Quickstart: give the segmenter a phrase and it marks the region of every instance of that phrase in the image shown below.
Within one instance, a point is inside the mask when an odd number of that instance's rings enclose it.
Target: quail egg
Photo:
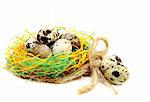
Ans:
[[[51,54],[51,50],[47,45],[43,44],[38,44],[33,50],[33,54],[35,55],[39,55],[40,58],[46,58]]]
[[[113,55],[114,56],[110,56],[103,58],[103,59],[100,66],[100,69],[107,80],[112,84],[116,85],[120,85],[126,81],[127,81],[128,77],[129,79],[129,74],[128,70],[122,63],[121,59],[117,56]]]
[[[66,34],[62,37],[64,37],[64,39],[66,39],[70,41],[72,45],[72,51],[75,51],[80,48],[81,44],[80,40],[76,35],[72,34],[68,33],[70,34]]]
[[[25,49],[29,52],[33,52],[33,49],[39,44],[37,40],[35,39],[37,38],[32,38],[34,37],[30,38],[26,41],[25,45]]]
[[[70,41],[66,39],[60,39],[56,41],[53,46],[52,50],[53,54],[64,53],[68,53],[72,52],[72,46]]]
[[[56,41],[62,36],[57,32],[58,31],[52,28],[45,28],[40,30],[39,31],[37,35],[37,39],[41,44],[45,44],[49,46],[50,48],[55,42]]]

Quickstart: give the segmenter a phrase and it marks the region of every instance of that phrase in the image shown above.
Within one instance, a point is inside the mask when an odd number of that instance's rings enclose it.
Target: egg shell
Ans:
[[[105,71],[104,75],[110,83],[116,85],[120,85],[124,83],[126,80],[127,82],[128,77],[129,79],[129,74],[126,67],[116,66],[116,68],[109,68],[109,69]]]
[[[36,38],[32,37],[28,39],[25,44],[25,49],[29,52],[33,52],[33,49],[39,44]]]
[[[54,43],[54,42],[58,40],[61,36],[57,31],[56,29],[48,28],[44,28],[40,30],[37,35],[37,39],[41,44],[45,44],[49,46],[50,48]]]
[[[113,55],[111,56],[104,57],[101,63],[100,69],[104,75],[107,80],[112,84],[116,85],[120,85],[126,81],[129,77],[129,73],[127,69],[123,64],[121,60],[118,56]]]
[[[43,58],[47,58],[51,53],[52,55],[51,51],[52,52],[51,50],[47,45],[43,44],[38,44],[33,50],[33,54],[36,55],[41,55],[38,57]]]
[[[63,37],[61,38],[69,40],[71,43],[72,47],[72,51],[75,51],[81,47],[81,44],[80,39],[74,34],[68,33],[61,36]]]
[[[72,46],[70,41],[66,39],[61,39],[57,40],[54,44],[52,49],[53,53],[53,54],[64,53],[68,53],[72,52]]]

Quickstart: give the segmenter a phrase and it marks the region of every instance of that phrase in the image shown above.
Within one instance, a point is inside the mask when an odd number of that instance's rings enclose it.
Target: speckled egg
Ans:
[[[112,84],[116,85],[120,85],[126,81],[129,77],[129,73],[127,69],[123,64],[121,60],[118,56],[112,55],[114,56],[110,56],[103,58],[103,59],[100,66],[100,69],[107,80]]]
[[[65,30],[66,29],[61,29],[57,31],[61,36],[61,39],[66,39],[70,41],[72,45],[72,51],[76,51],[76,50],[80,49],[81,45],[80,39],[74,34]]]
[[[62,39],[66,39],[70,41],[72,46],[72,51],[76,51],[76,50],[80,49],[81,45],[80,39],[74,34],[68,33],[65,34],[61,36]]]
[[[51,54],[52,54],[51,50],[47,45],[43,44],[38,44],[33,50],[33,54],[35,55],[39,55],[40,58],[46,58]]]
[[[64,53],[68,53],[72,52],[72,46],[70,41],[66,39],[60,39],[56,41],[53,46],[52,50],[53,54]]]
[[[32,37],[33,38],[29,38],[26,42],[25,45],[25,49],[29,52],[33,52],[33,49],[39,44],[36,38]]]
[[[55,42],[56,41],[62,36],[56,31],[58,30],[51,28],[44,28],[40,30],[39,31],[37,35],[37,39],[41,44],[45,44],[49,46],[50,48]]]

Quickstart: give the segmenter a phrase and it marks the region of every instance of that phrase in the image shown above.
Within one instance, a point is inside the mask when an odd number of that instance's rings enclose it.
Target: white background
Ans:
[[[81,102],[85,101],[89,102],[93,101],[96,102],[126,102],[133,101],[135,102],[140,101],[145,102],[149,102],[150,100],[147,96],[150,96],[150,68],[149,64],[150,50],[150,0],[23,0],[0,0],[0,66],[2,67],[5,63],[5,50],[7,46],[11,40],[14,35],[20,35],[24,33],[24,29],[28,29],[31,31],[36,31],[48,24],[57,25],[63,25],[70,28],[75,28],[81,31],[94,32],[97,34],[103,35],[109,39],[110,45],[109,54],[116,54],[123,58],[124,64],[129,67],[130,73],[130,77],[128,81],[124,85],[116,87],[119,92],[119,94],[115,96],[110,89],[100,84],[92,91],[86,94],[79,96],[76,93],[80,87],[90,83],[90,78],[83,78],[79,80],[66,84],[59,85],[43,83],[33,82],[21,79],[16,77],[4,69],[0,68],[0,102],[47,102],[66,101]]]

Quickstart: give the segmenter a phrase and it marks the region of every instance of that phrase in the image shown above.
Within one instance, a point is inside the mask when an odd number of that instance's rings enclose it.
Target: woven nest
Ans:
[[[70,32],[74,33],[80,40],[81,44],[81,47],[77,50],[73,52],[69,53],[61,53],[54,55],[51,54],[53,53],[49,53],[49,55],[47,58],[43,59],[39,57],[41,55],[35,55],[26,51],[25,47],[25,43],[28,38],[33,36],[37,34],[38,33],[32,33],[28,32],[22,36],[21,37],[17,37],[17,39],[15,42],[11,43],[7,50],[6,54],[7,62],[6,68],[14,74],[20,77],[25,79],[29,79],[46,82],[54,82],[59,79],[64,77],[72,73],[81,68],[89,59],[88,60],[89,53],[91,46],[91,42],[93,41],[93,37],[88,34],[82,32],[78,32],[74,30],[70,30]],[[61,29],[64,29],[60,27],[56,27],[58,28]]]
[[[109,44],[107,39],[103,37],[99,37],[95,39],[94,40],[93,36],[83,32],[79,32],[75,30],[69,30],[63,27],[55,27],[54,30],[65,30],[71,34],[75,37],[74,42],[78,41],[80,43],[72,43],[72,40],[65,39],[65,40],[70,41],[72,48],[76,48],[69,52],[65,52],[64,48],[62,48],[63,52],[54,53],[54,50],[50,51],[49,50],[52,47],[45,44],[49,49],[48,50],[48,51],[49,52],[44,52],[46,50],[43,47],[42,53],[36,54],[27,50],[27,46],[26,41],[30,38],[32,38],[38,34],[40,36],[38,32],[32,33],[26,30],[26,34],[22,35],[21,37],[17,37],[16,41],[12,42],[8,48],[7,47],[6,55],[7,63],[5,67],[8,70],[17,76],[21,77],[21,78],[34,80],[42,82],[61,83],[65,83],[73,80],[85,75],[91,76],[91,84],[90,84],[79,89],[78,93],[81,94],[91,91],[96,85],[99,82],[113,89],[113,90],[117,95],[117,91],[111,86],[114,85],[120,85],[126,81],[128,79],[129,75],[127,68],[123,65],[121,60],[118,56],[114,56],[106,57],[104,56],[108,53]],[[96,48],[99,41],[103,41],[106,47],[102,50],[96,51]],[[65,43],[59,42],[60,46],[57,46],[57,50],[62,46],[67,46],[63,44]],[[51,44],[54,49],[54,44],[59,40],[64,40],[63,38],[61,39],[58,38],[54,43],[53,45]],[[41,57],[43,53],[43,52],[48,56]],[[113,73],[117,73],[115,72],[119,73],[118,75],[114,75]],[[40,42],[40,43],[36,42],[40,45],[44,44]],[[40,49],[39,45],[36,49]],[[58,34],[60,33],[56,33],[54,34]],[[106,70],[104,68],[105,66]],[[112,65],[114,66],[109,66]]]

